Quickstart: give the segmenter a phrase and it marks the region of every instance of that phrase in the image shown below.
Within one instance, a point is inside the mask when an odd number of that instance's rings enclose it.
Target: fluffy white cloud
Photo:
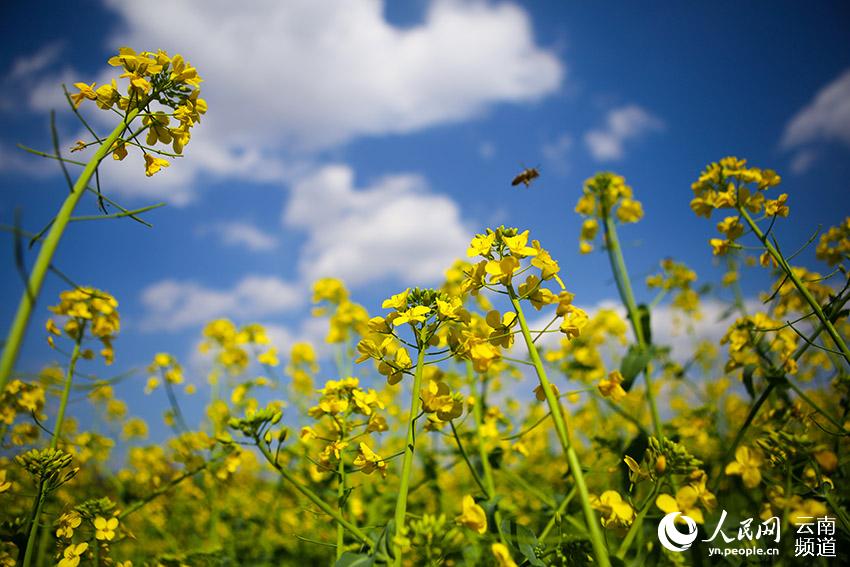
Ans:
[[[201,236],[212,235],[218,239],[226,245],[245,248],[249,250],[257,252],[272,250],[278,246],[278,241],[274,236],[263,231],[251,224],[243,222],[223,222],[201,227],[198,231]]]
[[[798,151],[793,157],[789,165],[792,172],[796,174],[801,174],[807,171],[814,164],[818,157],[818,155],[816,151],[809,149]]]
[[[0,142],[0,172],[19,173],[36,178],[51,176],[60,172],[58,161],[41,158],[29,154],[17,147]]]
[[[191,281],[163,280],[148,287],[142,292],[141,300],[148,313],[140,326],[144,331],[164,330],[176,330],[202,324],[216,317],[257,318],[284,312],[298,305],[307,296],[298,287],[274,277],[247,276],[230,289],[213,289]]]
[[[795,149],[818,142],[835,141],[850,146],[850,68],[832,82],[821,89],[808,104],[789,121],[784,131],[781,144],[784,149]],[[803,173],[813,162],[816,154],[811,150],[801,150],[792,160],[792,170],[797,173]]]
[[[520,6],[507,3],[492,4],[481,1],[432,0],[420,24],[398,28],[386,20],[384,2],[376,0],[287,1],[265,0],[235,5],[225,0],[210,0],[200,10],[197,3],[184,0],[139,3],[105,0],[123,22],[110,41],[112,48],[127,44],[140,49],[164,48],[185,54],[206,80],[202,90],[211,107],[186,150],[188,158],[159,173],[154,180],[146,179],[138,166],[103,167],[114,181],[111,191],[124,195],[160,198],[181,206],[195,199],[198,176],[228,177],[258,181],[292,180],[303,166],[311,167],[317,153],[363,136],[406,133],[479,116],[494,104],[531,102],[557,90],[566,71],[554,53],[537,45],[528,15]],[[67,67],[47,73],[58,48],[51,46],[15,64],[14,72],[32,75],[35,68],[41,80],[28,86],[30,107],[39,111],[65,106],[59,83],[93,79],[102,82],[115,75],[111,68],[89,78]],[[155,11],[168,17],[150,18]]]
[[[273,276],[248,276],[229,289],[213,289],[192,281],[164,280],[151,285],[142,292],[141,300],[148,313],[140,328],[146,331],[180,329],[199,325],[215,317],[258,318],[284,312],[294,307],[306,296],[304,290],[318,278],[327,276],[340,277],[353,286],[394,278],[402,284],[437,283],[455,258],[464,256],[472,231],[462,222],[458,205],[448,197],[430,192],[424,179],[411,173],[383,177],[364,189],[354,187],[354,171],[346,165],[331,165],[315,171],[293,184],[282,217],[284,226],[305,232],[306,239],[300,253],[299,277],[290,283]],[[199,228],[201,234],[214,234],[225,243],[262,251],[277,247],[277,239],[249,224],[238,222],[223,222]]]
[[[354,172],[344,164],[325,167],[293,185],[290,199],[283,213],[283,221],[286,226],[306,231],[307,238],[300,263],[300,272],[309,281],[326,276],[340,277],[352,285],[393,277],[405,283],[436,283],[454,259],[465,254],[471,231],[462,224],[458,205],[448,197],[429,192],[422,177],[409,174],[387,176],[364,188],[354,188]]]
[[[167,46],[171,51],[185,53],[207,81],[205,94],[210,103],[209,128],[224,141],[253,146],[259,141],[270,140],[290,147],[313,148],[329,147],[362,135],[406,132],[477,115],[493,102],[533,100],[558,88],[564,67],[553,54],[536,46],[528,15],[516,5],[436,0],[430,4],[422,24],[403,28],[394,26],[384,18],[384,1],[372,0],[355,2],[302,0],[283,2],[272,0],[235,4],[226,0],[208,1],[201,10],[195,2],[177,1],[136,3],[111,0],[107,3],[121,15],[127,26],[114,39],[114,45]],[[150,18],[153,12],[169,15],[162,18]]]
[[[10,79],[19,79],[31,77],[37,73],[43,70],[56,61],[61,52],[62,46],[61,42],[54,42],[44,46],[31,55],[20,57],[15,60],[8,75]]]
[[[58,42],[53,42],[43,46],[35,52],[28,55],[21,56],[12,61],[10,69],[0,80],[0,86],[5,92],[26,93],[27,99],[32,108],[43,107],[43,99],[45,95],[46,86],[41,80],[41,76],[55,64],[61,52],[62,44]],[[0,102],[0,110],[7,112],[20,111],[19,105],[20,97],[1,97]],[[68,77],[65,71],[59,74],[49,73],[54,80],[53,89],[57,93],[59,98],[63,97],[60,86],[63,80]]]
[[[624,155],[625,144],[630,141],[636,140],[649,133],[663,128],[663,122],[644,109],[636,105],[628,105],[610,110],[607,114],[604,127],[587,131],[584,137],[584,141],[592,156],[598,161],[608,161],[621,159]]]

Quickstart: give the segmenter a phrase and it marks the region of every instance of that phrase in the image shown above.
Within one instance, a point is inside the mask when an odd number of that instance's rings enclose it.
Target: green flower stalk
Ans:
[[[576,207],[576,212],[587,217],[582,227],[580,249],[582,253],[589,253],[592,249],[590,242],[595,238],[601,219],[604,233],[604,243],[621,300],[627,311],[633,333],[640,353],[645,354],[649,347],[649,340],[644,327],[644,317],[636,302],[619,239],[616,226],[617,222],[634,223],[642,218],[643,212],[641,203],[633,198],[633,192],[630,186],[626,185],[623,177],[610,173],[600,173],[585,182],[583,193]],[[650,374],[645,367],[643,373],[646,384],[646,395],[656,436],[663,439],[662,424],[654,397],[653,385]]]
[[[591,504],[590,497],[579,458],[572,445],[568,425],[557,396],[549,380],[527,322],[518,298],[512,287],[508,287],[511,303],[516,313],[524,340],[548,404],[557,435],[565,455],[570,472],[575,482],[596,561],[602,566],[610,566],[610,561],[604,539],[601,532],[599,520]]]
[[[415,447],[415,421],[420,412],[421,404],[420,394],[425,358],[425,347],[419,349],[417,358],[412,389],[410,410],[408,414],[406,439],[397,498],[394,515],[396,539],[393,543],[394,549],[394,565],[400,566],[403,558],[402,544],[399,540],[405,537],[406,529],[406,517],[407,501],[412,471]]]

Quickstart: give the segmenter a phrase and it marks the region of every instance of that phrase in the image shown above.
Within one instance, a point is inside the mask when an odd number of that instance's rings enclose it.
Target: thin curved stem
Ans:
[[[32,312],[43,285],[47,273],[65,230],[89,182],[100,163],[110,151],[113,143],[119,138],[133,119],[138,115],[140,108],[135,108],[127,113],[126,119],[116,127],[95,152],[84,168],[67,196],[41,246],[26,287],[21,298],[0,359],[0,391],[4,390],[17,359]]]
[[[473,478],[488,500],[492,498],[493,494],[474,467],[455,427],[453,420],[449,421],[454,439],[463,459]]]
[[[359,541],[371,549],[375,543],[369,537],[356,526],[342,517],[340,513],[321,499],[318,495],[309,488],[303,485],[292,473],[277,462],[269,450],[260,439],[255,439],[256,444],[259,449],[268,462],[280,473],[283,478],[296,488],[296,490],[306,497],[321,510],[329,516],[337,523],[345,528]]]
[[[790,266],[782,254],[770,241],[767,236],[760,228],[752,218],[746,208],[740,206],[739,211],[753,232],[777,264],[785,273],[812,309],[826,330],[833,342],[841,352],[846,364],[850,367],[850,349],[838,332],[832,322],[825,314],[821,306]]]

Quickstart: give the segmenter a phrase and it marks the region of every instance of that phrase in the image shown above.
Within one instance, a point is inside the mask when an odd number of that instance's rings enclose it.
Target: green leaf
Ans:
[[[492,469],[500,470],[504,454],[504,449],[498,446],[488,454],[488,461]]]
[[[646,367],[652,358],[652,352],[647,349],[643,349],[637,345],[632,345],[623,359],[621,363],[620,371],[624,379],[622,386],[625,391],[629,391],[632,386],[635,379]]]
[[[374,560],[370,555],[356,553],[349,551],[347,551],[335,562],[334,567],[372,567],[374,564]]]
[[[511,519],[504,519],[501,524],[502,530],[505,535],[508,542],[515,551],[520,553],[533,567],[545,567],[545,564],[536,556],[535,549],[538,545],[538,540],[534,533],[530,530]]]
[[[652,344],[651,317],[651,311],[646,304],[639,304],[637,307],[638,310],[639,320],[645,342],[648,346]]]
[[[744,367],[742,376],[744,385],[747,392],[751,398],[755,398],[756,396],[753,380],[753,376],[756,366],[751,364]]]

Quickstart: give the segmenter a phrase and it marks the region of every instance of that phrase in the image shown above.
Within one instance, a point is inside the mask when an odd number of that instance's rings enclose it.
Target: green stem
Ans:
[[[356,526],[347,520],[335,509],[322,500],[318,495],[309,488],[305,486],[287,469],[282,466],[276,461],[274,456],[260,439],[256,439],[256,444],[263,455],[266,459],[281,475],[288,482],[298,491],[337,523],[349,531],[357,540],[371,549],[374,546],[372,540]]]
[[[756,400],[751,407],[745,420],[739,429],[731,444],[725,452],[721,464],[723,467],[728,462],[734,454],[745,433],[752,423],[763,405],[767,400],[778,383],[772,380],[767,386]],[[715,478],[719,481],[720,475]]]
[[[147,206],[133,210],[124,211],[110,214],[94,215],[88,215],[72,217],[68,220],[72,222],[89,221],[115,219],[119,218],[128,217],[146,212],[165,206],[165,203],[158,203],[156,204]]]
[[[771,256],[785,273],[812,309],[819,320],[826,330],[833,342],[839,349],[846,363],[850,366],[850,349],[838,332],[829,317],[825,315],[821,306],[790,266],[782,255],[769,240],[744,207],[739,207],[739,211],[753,232],[761,242]]]
[[[604,228],[608,254],[616,284],[622,301],[627,309],[631,325],[639,347],[643,350],[647,348],[647,339],[644,335],[641,315],[638,309],[618,237],[614,219],[608,214],[604,214]],[[660,439],[664,438],[661,426],[661,421],[656,404],[650,372],[645,368],[643,372],[646,384],[646,395],[651,414],[656,437]]]
[[[77,179],[57,214],[50,230],[43,241],[25,289],[20,300],[19,305],[0,358],[0,392],[4,391],[15,364],[34,306],[42,288],[47,273],[64,232],[81,197],[100,163],[110,151],[113,144],[127,128],[130,122],[138,115],[140,107],[129,111],[124,119],[103,142],[95,152]]]
[[[123,519],[137,511],[155,499],[164,494],[185,480],[195,475],[199,472],[207,468],[210,462],[205,462],[204,464],[196,468],[186,472],[170,481],[169,483],[151,492],[142,499],[135,502],[127,507],[118,515],[119,519]]]
[[[50,446],[51,449],[56,449],[58,445],[71,390],[76,364],[80,356],[81,350],[81,345],[86,326],[85,320],[80,326],[78,330],[78,334],[76,338],[65,377],[64,386],[57,415],[56,421]]]
[[[588,491],[579,459],[571,444],[568,427],[560,405],[549,380],[530,332],[527,322],[513,286],[508,284],[507,288],[511,302],[517,316],[527,348],[551,412],[558,438],[566,455],[567,462],[579,494],[595,558],[599,565],[606,567],[611,565],[600,529],[600,523],[591,505]]]
[[[574,486],[562,500],[547,523],[543,530],[538,538],[539,541],[545,543],[546,538],[554,527],[559,518],[563,515],[565,511],[575,494],[576,490]]]
[[[828,421],[840,431],[844,432],[844,425],[839,422],[827,412],[824,410],[813,400],[796,384],[790,379],[786,378],[786,381],[789,386],[805,403],[811,407],[818,413],[825,417]]]
[[[846,533],[850,534],[850,519],[847,514],[839,505],[839,504],[832,495],[832,490],[825,488],[823,495],[827,502],[838,517]]]
[[[61,436],[61,432],[72,386],[76,365],[81,353],[81,345],[87,322],[83,321],[78,330],[78,334],[72,351],[65,377],[63,390],[57,415],[56,422],[50,444],[51,449],[57,449]],[[37,564],[42,565],[47,549],[48,541],[50,537],[50,530],[43,530],[39,539],[37,558]],[[37,518],[32,530],[31,535],[35,535],[38,530],[38,518]],[[46,494],[41,497],[46,500]]]
[[[487,383],[482,375],[480,395],[476,397],[475,403],[473,406],[473,416],[475,424],[475,432],[479,459],[481,463],[486,489],[485,493],[489,494],[488,498],[492,499],[496,494],[495,483],[492,470],[482,434]],[[467,359],[466,364],[467,378],[469,382],[472,396],[476,396],[474,387],[476,379],[472,362]],[[494,512],[494,518],[500,541],[504,544],[507,545],[502,529],[501,522],[501,512],[497,506]]]
[[[344,517],[343,512],[346,490],[346,478],[343,454],[341,453],[338,465],[337,507],[340,515]],[[336,551],[336,558],[339,559],[342,555],[344,549],[345,527],[341,524],[337,524]],[[340,440],[345,438],[345,429],[343,422],[339,435]]]
[[[38,530],[38,521],[41,515],[42,507],[45,499],[44,484],[40,479],[39,483],[36,498],[33,505],[33,511],[31,515],[31,521],[29,534],[23,562],[23,567],[30,567],[32,560],[36,542],[36,537]]]
[[[420,344],[411,395],[411,406],[408,418],[408,426],[400,480],[399,492],[397,498],[394,517],[395,521],[395,530],[397,538],[404,535],[406,531],[405,524],[407,500],[415,446],[415,425],[414,421],[420,410],[420,392],[423,373],[426,344]],[[400,566],[402,561],[402,547],[397,542],[393,542],[394,550],[394,565]]]
[[[484,476],[484,480],[488,491],[491,496],[495,495],[495,484],[492,472],[482,433],[484,405],[484,395],[486,395],[486,381],[482,381],[482,395],[480,395],[473,406],[473,417],[476,425],[475,432],[477,440],[477,444],[478,454]],[[471,388],[474,388],[475,378],[472,361],[466,361],[467,378],[469,379]],[[473,395],[476,395],[473,389]]]
[[[189,429],[184,418],[175,394],[170,380],[166,376],[165,370],[161,368],[160,371],[169,402],[171,406],[175,422],[178,427],[179,433],[185,433],[189,431]]]
[[[641,510],[635,518],[620,547],[617,552],[617,557],[623,559],[628,551],[640,529],[644,518],[654,504],[656,496],[660,487],[658,483],[656,483],[649,497]]]
[[[507,468],[500,469],[500,471],[508,480],[513,483],[526,492],[538,499],[543,504],[548,507],[553,509],[557,507],[557,502],[539,487],[532,484],[522,476],[514,472]]]
[[[455,426],[453,420],[449,420],[454,439],[463,459],[473,478],[488,500],[492,498],[493,494],[488,486],[487,487],[478,472],[476,471],[462,442]]]

